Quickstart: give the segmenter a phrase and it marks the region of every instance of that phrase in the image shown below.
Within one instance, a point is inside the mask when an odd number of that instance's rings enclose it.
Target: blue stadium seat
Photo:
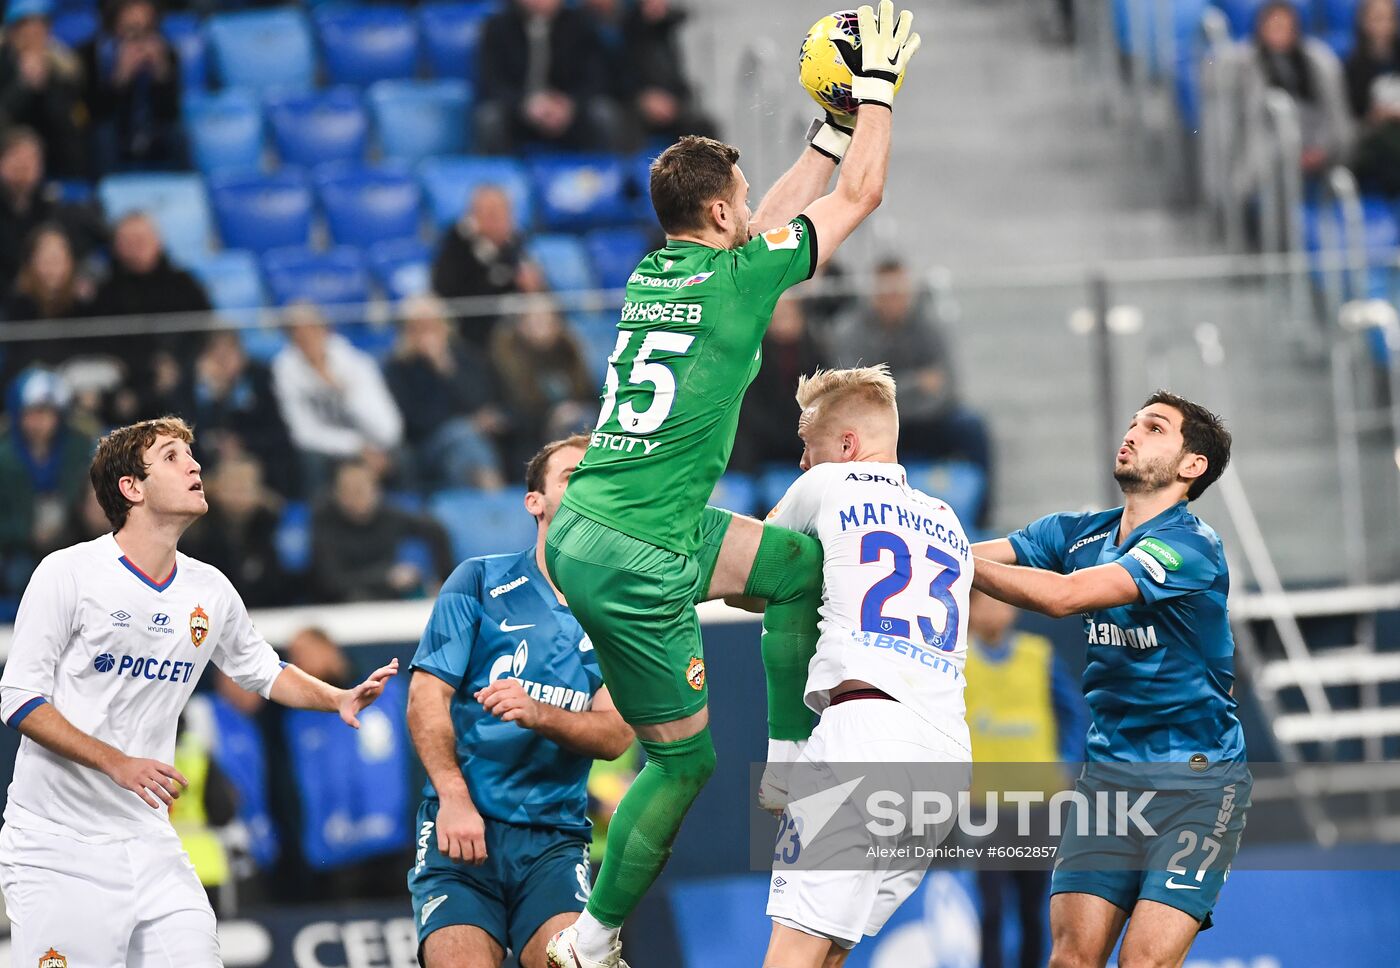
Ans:
[[[628,164],[629,190],[632,196],[634,217],[639,222],[653,224],[656,218],[650,195],[650,167],[658,153],[648,150],[636,156]]]
[[[791,485],[801,475],[801,470],[795,462],[790,464],[785,463],[765,465],[755,479],[757,505],[765,512],[778,504]]]
[[[85,205],[94,201],[96,188],[93,183],[84,179],[59,179],[48,183],[45,190],[52,190],[57,192],[57,200],[63,204],[74,205]]]
[[[429,500],[430,512],[448,532],[454,555],[459,561],[472,557],[516,551],[530,547],[535,538],[536,528],[534,520],[523,508],[524,490],[510,489],[494,492],[484,492],[467,489],[454,489],[435,493]]]
[[[100,23],[100,17],[96,9],[85,8],[57,11],[52,18],[50,28],[52,36],[71,48],[79,46],[88,41],[97,33]]]
[[[285,164],[310,167],[330,162],[358,161],[364,157],[368,139],[368,119],[357,91],[347,86],[325,91],[271,98],[268,104],[268,118],[279,155]]]
[[[365,247],[379,241],[417,237],[421,220],[422,192],[419,183],[406,171],[389,168],[372,168],[350,165],[331,165],[318,170],[315,175],[317,190],[332,237],[337,244]]]
[[[204,286],[214,307],[220,315],[246,326],[256,325],[259,320],[259,311],[267,302],[256,256],[252,253],[240,250],[227,250],[208,256],[191,265],[190,270]]]
[[[635,228],[596,229],[586,236],[586,247],[600,286],[605,289],[622,289],[642,258],[651,250],[650,238],[646,232]]]
[[[426,159],[416,168],[424,187],[434,221],[440,226],[452,225],[459,219],[473,193],[483,185],[495,185],[504,189],[510,198],[518,225],[525,230],[533,224],[533,208],[530,184],[525,168],[520,162],[504,158],[441,157]]]
[[[475,79],[476,51],[482,24],[495,10],[496,4],[490,0],[446,0],[442,2],[423,3],[418,10],[419,28],[431,73],[436,77],[469,80]]]
[[[582,242],[574,235],[539,235],[530,240],[527,246],[528,255],[540,267],[551,289],[556,291],[585,290],[597,288],[597,281],[586,250]]]
[[[309,90],[315,85],[316,63],[313,41],[304,17],[297,8],[288,7],[215,14],[208,20],[207,36],[212,52],[215,69],[223,85],[246,87],[260,91],[279,90]]]
[[[210,194],[224,245],[229,248],[246,249],[261,253],[276,248],[306,244],[310,234],[313,202],[311,192],[303,175],[295,170],[288,169],[270,174],[231,174],[210,176]]]
[[[395,5],[343,6],[337,4],[323,7],[313,13],[327,74],[331,83],[367,85],[379,80],[409,78],[414,75],[418,51],[418,36],[416,23],[406,8]]]
[[[628,202],[624,162],[615,157],[602,155],[560,155],[536,157],[529,166],[542,227],[547,229],[579,231],[597,227],[629,223],[632,217]]]
[[[601,386],[606,376],[608,360],[614,350],[618,338],[617,313],[576,313],[570,315],[570,324],[581,345],[584,358],[595,381]]]
[[[165,15],[161,21],[162,33],[175,49],[179,59],[181,77],[186,95],[204,91],[208,83],[206,41],[199,15],[194,13],[174,12]]]
[[[211,249],[212,222],[204,186],[199,176],[192,174],[120,174],[104,177],[99,185],[98,194],[109,223],[132,211],[140,210],[149,214],[156,221],[167,250],[176,261],[196,260]]]
[[[321,254],[300,247],[271,250],[262,256],[263,271],[273,300],[278,306],[301,300],[324,305],[365,303],[370,297],[370,282],[360,250],[349,247],[337,247]]]
[[[261,166],[264,147],[262,112],[256,94],[242,89],[230,89],[219,92],[184,97],[183,110],[191,157],[196,167],[205,173],[255,171]]]
[[[433,256],[432,249],[419,239],[401,239],[377,243],[369,247],[366,254],[369,267],[374,279],[390,299],[397,301],[406,297],[431,291],[431,267]]]
[[[380,145],[386,158],[414,162],[430,156],[463,154],[468,150],[469,117],[468,110],[470,91],[466,81],[440,80],[436,81],[381,81],[370,87],[368,96]]]
[[[905,465],[910,485],[948,504],[966,527],[971,527],[978,517],[986,496],[986,479],[982,470],[974,464],[961,461],[943,461],[934,463]]]
[[[306,573],[310,569],[312,551],[311,514],[309,505],[302,501],[287,501],[283,506],[278,526],[274,538],[274,543],[280,563],[291,574],[298,575]]]
[[[757,487],[753,478],[749,475],[737,473],[725,473],[718,481],[708,501],[710,505],[732,511],[741,515],[766,514],[770,508],[759,508],[757,504]]]

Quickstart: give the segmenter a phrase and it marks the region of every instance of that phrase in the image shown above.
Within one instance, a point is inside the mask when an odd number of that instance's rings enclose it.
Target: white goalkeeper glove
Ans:
[[[896,19],[892,0],[880,0],[879,15],[868,5],[863,5],[857,10],[860,46],[855,48],[845,40],[833,40],[852,74],[851,94],[858,102],[880,104],[892,109],[896,84],[904,72],[909,60],[921,45],[919,34],[911,34],[913,17],[909,10],[902,11]]]
[[[814,119],[807,132],[807,140],[813,148],[837,163],[841,161],[850,144],[854,128],[855,119],[847,115],[839,115],[827,112],[824,118]]]

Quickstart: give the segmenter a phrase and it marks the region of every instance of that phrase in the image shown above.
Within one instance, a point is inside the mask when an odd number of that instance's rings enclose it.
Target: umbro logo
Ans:
[[[785,886],[787,882],[783,877],[779,876],[773,880],[773,886],[779,888]]]
[[[118,610],[110,613],[111,617],[119,623],[125,623],[132,617],[131,614],[123,610]]]

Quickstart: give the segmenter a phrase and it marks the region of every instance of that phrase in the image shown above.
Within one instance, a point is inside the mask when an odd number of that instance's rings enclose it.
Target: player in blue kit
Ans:
[[[525,508],[538,520],[537,542],[524,552],[468,559],[444,583],[413,660],[408,716],[411,735],[429,777],[418,816],[416,862],[408,877],[419,938],[419,961],[427,968],[498,968],[509,948],[526,968],[543,968],[548,938],[573,923],[590,895],[586,778],[594,758],[614,759],[627,750],[634,737],[609,698],[592,646],[541,565],[545,536],[568,480],[589,444],[585,434],[548,444],[528,463]]]
[[[1229,460],[1231,437],[1216,414],[1181,397],[1159,390],[1135,414],[1116,457],[1114,473],[1124,496],[1124,506],[1103,512],[1052,514],[1003,539],[975,544],[974,587],[1006,602],[1059,617],[1083,613],[1088,649],[1083,684],[1092,719],[1087,740],[1087,765],[1076,789],[1087,797],[1091,831],[1104,819],[1116,835],[1127,813],[1097,818],[1096,791],[1149,790],[1160,795],[1141,812],[1156,835],[1079,837],[1072,811],[1052,880],[1050,968],[1104,966],[1127,923],[1119,963],[1123,966],[1180,966],[1209,917],[1239,843],[1250,792],[1244,740],[1233,697],[1234,645],[1227,613],[1228,569],[1218,534],[1186,508],[1220,476]]]

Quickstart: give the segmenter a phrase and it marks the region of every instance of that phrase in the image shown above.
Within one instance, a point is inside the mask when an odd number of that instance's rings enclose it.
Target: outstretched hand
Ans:
[[[398,659],[394,658],[390,662],[371,673],[363,683],[344,691],[339,703],[339,712],[342,719],[349,726],[358,729],[360,725],[358,714],[378,699],[382,693],[388,679],[397,674],[398,668]]]

